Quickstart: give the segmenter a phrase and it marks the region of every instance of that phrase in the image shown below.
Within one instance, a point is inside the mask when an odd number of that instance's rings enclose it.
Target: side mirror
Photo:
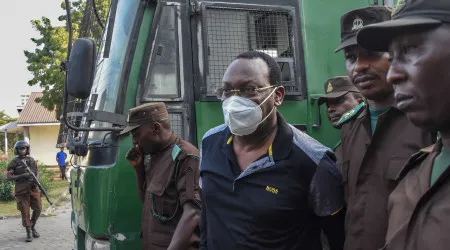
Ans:
[[[92,39],[86,38],[78,38],[74,43],[70,53],[69,62],[69,67],[67,79],[67,90],[69,95],[79,99],[86,99],[89,97],[93,83],[94,77],[95,66],[96,48],[95,43]]]

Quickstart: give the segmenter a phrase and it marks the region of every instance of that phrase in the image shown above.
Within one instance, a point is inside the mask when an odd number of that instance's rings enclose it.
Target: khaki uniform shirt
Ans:
[[[346,224],[346,240],[344,250],[377,250],[384,245],[388,222],[387,203],[389,195],[396,185],[395,178],[404,164],[412,154],[423,148],[432,144],[435,137],[431,134],[414,126],[407,118],[404,113],[393,107],[379,116],[375,131],[372,137],[370,122],[370,115],[367,106],[354,117],[342,126],[342,154],[339,167],[342,171],[347,203]]]
[[[386,250],[446,250],[450,249],[450,194],[450,168],[447,168],[440,176],[432,186],[430,186],[430,178],[434,160],[441,150],[442,145],[440,141],[435,145],[424,149],[420,152],[412,156],[397,178],[399,184],[389,197],[388,209],[389,213],[389,226],[386,238],[386,245],[381,249]]]
[[[32,171],[38,178],[38,170],[36,162],[32,157],[27,156],[22,159],[18,157],[15,158],[8,164],[7,171],[13,171],[13,175],[20,175],[28,172],[27,171],[24,165],[28,166]],[[32,177],[28,178],[22,178],[15,181],[15,195],[26,194],[31,194],[32,190],[35,190],[37,186],[33,181]]]
[[[146,166],[145,180],[145,192],[142,221],[142,233],[143,249],[154,250],[167,249],[183,212],[183,205],[188,202],[192,202],[200,207],[199,184],[198,186],[199,174],[199,161],[198,157],[199,153],[198,149],[189,143],[173,135],[171,144],[162,151],[151,156],[150,166]],[[164,221],[168,218],[172,218],[167,221]]]

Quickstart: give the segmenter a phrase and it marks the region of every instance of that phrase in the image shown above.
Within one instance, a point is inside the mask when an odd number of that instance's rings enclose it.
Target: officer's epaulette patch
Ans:
[[[342,115],[341,119],[337,122],[336,126],[341,126],[345,123],[351,119],[357,114],[358,114],[360,110],[364,107],[365,103],[366,102],[362,102],[362,103],[350,110]]]
[[[178,156],[182,151],[180,147],[179,146],[175,144],[172,151],[172,158],[174,162]]]

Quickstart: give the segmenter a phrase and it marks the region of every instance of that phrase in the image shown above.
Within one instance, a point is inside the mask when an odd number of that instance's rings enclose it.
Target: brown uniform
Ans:
[[[142,219],[142,237],[143,249],[154,250],[165,250],[170,244],[173,235],[183,212],[183,205],[189,201],[200,207],[199,184],[198,186],[199,174],[199,150],[189,143],[172,134],[171,144],[160,152],[151,156],[150,164],[146,164],[145,169],[141,168],[139,174],[145,174],[145,183],[143,189],[139,190],[145,190],[144,199],[144,205]],[[199,243],[199,238],[191,240],[191,249],[196,249]]]
[[[412,156],[397,178],[399,184],[389,197],[388,209],[389,213],[389,227],[386,238],[386,244],[383,250],[446,250],[450,249],[450,237],[447,236],[450,231],[450,190],[450,168],[446,169],[435,183],[430,188],[430,178],[434,160],[441,150],[442,144],[440,140],[435,146],[431,146]]]
[[[417,128],[408,121],[406,115],[397,109],[392,107],[378,118],[376,129],[372,138],[369,110],[367,106],[349,121],[342,126],[342,154],[341,165],[347,200],[346,229],[346,240],[344,250],[377,250],[384,245],[388,222],[387,203],[389,194],[395,187],[395,178],[404,164],[410,156],[422,148],[431,145],[434,138],[432,134]]]
[[[341,162],[342,152],[342,144],[339,140],[339,143],[335,146],[334,151],[336,158],[336,162]],[[341,170],[342,165],[337,164],[336,166],[339,170],[342,175],[342,168]]]
[[[41,212],[42,208],[41,199],[41,195],[39,190],[36,184],[34,183],[32,177],[28,178],[23,178],[16,180],[15,187],[15,195],[17,202],[17,208],[21,213],[22,219],[22,223],[24,227],[30,227],[35,224]],[[38,174],[38,170],[37,165],[35,161],[32,157],[28,157],[21,158],[15,157],[9,164],[6,171],[13,171],[13,175],[20,175],[26,173],[26,165],[30,168],[37,178]],[[30,221],[30,206],[33,211]],[[23,160],[26,162],[21,162]]]

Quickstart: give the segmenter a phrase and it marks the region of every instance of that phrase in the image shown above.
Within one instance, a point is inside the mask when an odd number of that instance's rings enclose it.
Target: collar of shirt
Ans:
[[[175,144],[176,144],[179,139],[177,135],[172,130],[172,133],[166,145],[161,148],[161,149],[156,152],[150,154],[153,158],[153,156],[164,152],[170,148]]]
[[[375,130],[372,134],[371,123],[371,113],[368,105],[366,104],[363,110],[358,116],[356,119],[361,123],[362,123],[365,128],[367,132],[367,135],[371,138],[374,134]],[[404,113],[395,107],[389,107],[389,108],[378,116],[377,121],[377,127],[382,124],[384,120],[392,119],[393,118],[401,115],[404,114]],[[377,134],[379,134],[378,131]]]
[[[252,163],[242,172],[241,171],[238,165],[236,157],[234,153],[232,145],[233,135],[227,127],[226,132],[225,140],[223,142],[222,151],[226,156],[231,164],[232,171],[237,178],[234,180],[236,181],[243,178],[255,173],[271,167],[275,166],[277,161],[279,161],[288,157],[292,147],[293,135],[292,129],[278,111],[277,113],[277,122],[278,128],[277,133],[273,142],[270,146],[267,153]]]

